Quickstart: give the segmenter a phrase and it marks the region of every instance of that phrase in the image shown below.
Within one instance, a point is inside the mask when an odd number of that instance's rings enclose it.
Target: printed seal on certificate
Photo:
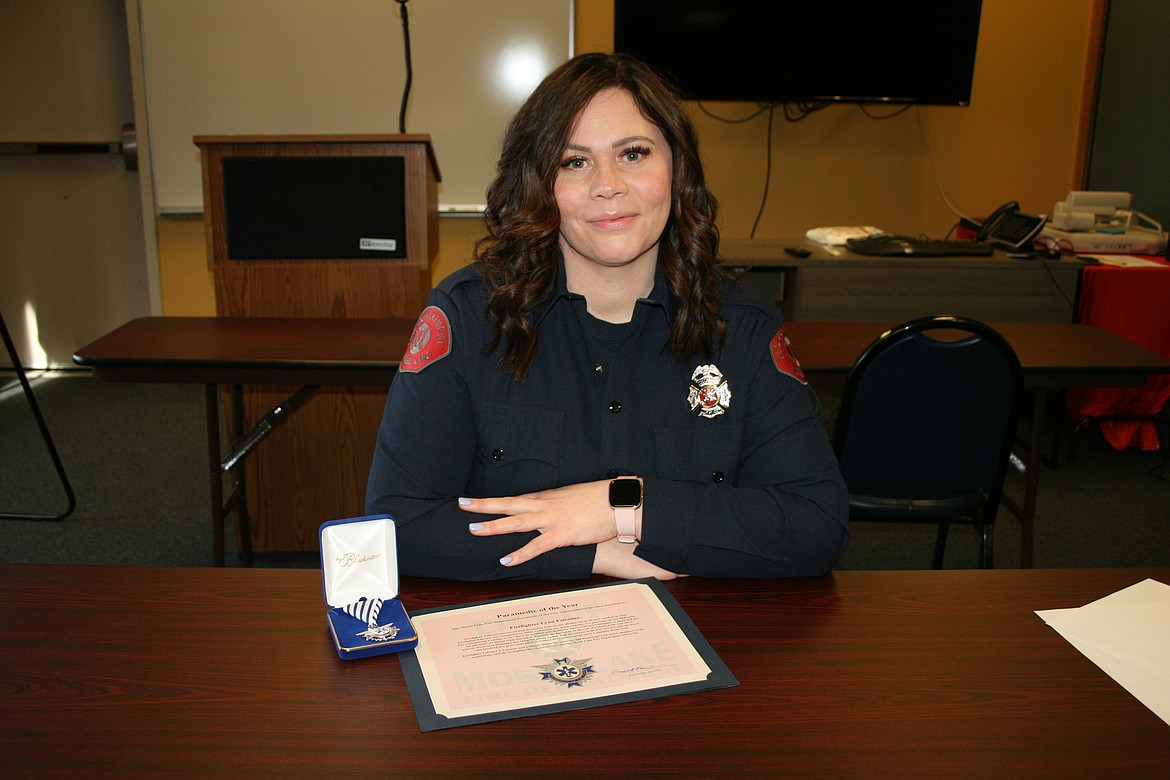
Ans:
[[[553,659],[552,663],[534,666],[540,671],[541,680],[548,681],[556,685],[562,685],[568,688],[580,686],[586,683],[597,672],[591,664],[593,658],[579,659],[562,658],[564,659]]]
[[[398,596],[399,583],[394,522],[388,515],[378,515],[326,522],[320,529],[320,543],[323,585],[328,611],[327,620],[339,657],[348,660],[411,649],[418,645],[418,637]]]

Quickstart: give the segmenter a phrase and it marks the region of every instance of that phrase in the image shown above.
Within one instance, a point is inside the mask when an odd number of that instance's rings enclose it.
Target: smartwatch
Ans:
[[[625,477],[612,480],[609,486],[609,503],[614,510],[619,543],[633,543],[637,541],[635,517],[636,509],[642,505],[643,487],[641,479],[634,477]]]

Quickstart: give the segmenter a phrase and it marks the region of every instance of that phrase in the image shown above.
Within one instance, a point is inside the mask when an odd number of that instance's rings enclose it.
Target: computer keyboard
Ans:
[[[873,235],[847,239],[847,247],[856,253],[881,256],[917,256],[921,257],[940,256],[985,256],[993,254],[993,246],[988,243],[969,240],[916,238],[892,233],[879,233]]]

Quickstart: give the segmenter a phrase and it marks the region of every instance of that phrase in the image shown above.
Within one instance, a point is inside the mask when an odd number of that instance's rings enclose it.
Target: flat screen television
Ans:
[[[748,101],[766,103],[832,101],[969,105],[981,11],[981,0],[615,0],[615,51],[633,53],[673,78],[687,99],[710,101]]]

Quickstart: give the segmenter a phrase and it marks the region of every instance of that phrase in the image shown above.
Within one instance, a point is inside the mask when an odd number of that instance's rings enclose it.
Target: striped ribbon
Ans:
[[[371,628],[377,627],[377,619],[384,601],[379,598],[373,598],[363,597],[357,601],[342,608],[344,612],[366,623]]]

